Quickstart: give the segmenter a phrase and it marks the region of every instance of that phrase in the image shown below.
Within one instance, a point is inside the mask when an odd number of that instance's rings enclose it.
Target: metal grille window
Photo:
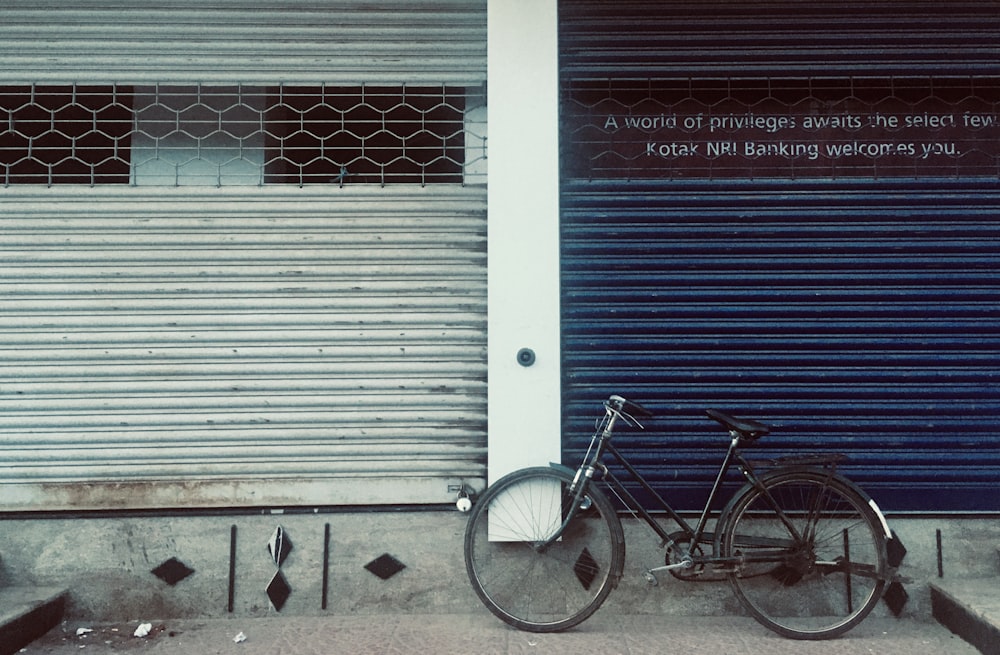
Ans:
[[[325,87],[285,87],[269,98],[267,114],[265,181],[270,183],[345,182],[461,182],[465,142],[463,121],[466,90],[447,87]]]
[[[176,86],[140,87],[135,88],[135,102],[132,159],[132,183],[140,186],[163,185],[256,185],[262,182],[264,132],[268,128],[263,120],[267,92],[262,88]]]
[[[127,184],[129,180],[129,165],[132,128],[132,91],[130,87],[117,88],[108,86],[0,86],[0,176],[5,184]]]
[[[244,86],[158,85],[129,87],[2,87],[0,93],[0,168],[5,185],[32,184],[235,185],[292,184],[422,184],[482,181],[486,156],[485,97],[481,88],[446,86]]]
[[[1000,178],[1000,77],[935,77],[745,78],[567,80],[563,87],[565,172],[573,178],[662,179],[960,177]]]

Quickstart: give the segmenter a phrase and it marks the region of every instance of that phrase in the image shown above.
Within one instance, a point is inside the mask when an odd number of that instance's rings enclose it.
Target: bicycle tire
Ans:
[[[620,580],[624,563],[624,536],[620,521],[611,504],[601,492],[591,486],[576,514],[557,541],[540,551],[535,545],[546,540],[558,529],[573,498],[569,491],[573,477],[569,472],[547,467],[536,467],[516,471],[500,479],[483,494],[471,512],[465,535],[464,550],[467,573],[477,595],[490,611],[506,623],[521,630],[536,632],[562,631],[581,623],[597,610]]]
[[[776,471],[762,477],[767,494],[748,484],[730,503],[720,544],[722,556],[747,558],[728,576],[737,598],[758,622],[787,638],[817,640],[840,636],[860,623],[874,608],[881,597],[886,583],[886,541],[882,523],[869,504],[870,498],[855,485],[841,476],[817,469],[796,468]],[[770,496],[803,537],[798,544],[765,496]],[[762,561],[771,554],[782,561]]]

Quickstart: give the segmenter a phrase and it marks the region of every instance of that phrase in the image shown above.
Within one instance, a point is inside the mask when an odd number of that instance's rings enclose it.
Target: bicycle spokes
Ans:
[[[740,562],[731,578],[736,594],[757,619],[783,635],[799,638],[823,638],[842,633],[862,619],[879,599],[884,582],[885,563],[884,544],[878,524],[864,500],[847,487],[819,472],[802,471],[765,480],[766,493],[752,488],[735,504],[723,538],[723,554]]]
[[[566,629],[584,620],[598,608],[620,578],[624,557],[624,545],[621,525],[613,509],[603,495],[585,495],[582,499],[572,491],[572,475],[548,468],[534,468],[519,471],[500,480],[481,498],[470,516],[465,542],[466,567],[474,589],[486,606],[505,622],[521,629],[543,632]]]

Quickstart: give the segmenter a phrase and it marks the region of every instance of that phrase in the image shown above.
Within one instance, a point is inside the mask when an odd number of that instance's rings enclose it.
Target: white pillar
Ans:
[[[558,108],[557,0],[489,0],[488,7],[488,216],[489,465],[490,483],[512,469],[561,461],[560,358]],[[534,363],[526,367],[516,359],[520,350],[529,348],[535,355]]]

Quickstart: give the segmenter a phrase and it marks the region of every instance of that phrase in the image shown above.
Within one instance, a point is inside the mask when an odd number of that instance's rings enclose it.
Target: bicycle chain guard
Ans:
[[[665,553],[665,565],[669,566],[680,563],[686,553],[696,560],[704,555],[700,543],[691,548],[690,543],[690,537],[685,532],[676,532],[668,535],[669,540],[666,544]],[[669,569],[670,574],[677,579],[688,582],[697,581],[721,581],[727,579],[728,573],[711,570],[704,564],[696,561],[690,568],[673,568]]]

